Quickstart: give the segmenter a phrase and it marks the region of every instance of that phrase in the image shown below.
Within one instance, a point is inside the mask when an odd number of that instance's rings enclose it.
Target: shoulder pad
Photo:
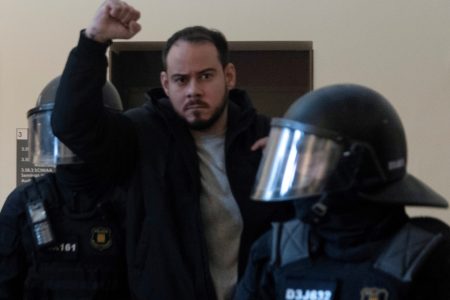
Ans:
[[[309,226],[297,219],[296,219],[282,223],[274,223],[273,227],[272,248],[271,263],[281,266],[288,264],[295,261],[309,257],[308,238],[309,240]]]
[[[404,282],[410,282],[415,274],[420,268],[426,259],[443,239],[443,234],[439,232],[434,232],[426,230],[408,221],[400,230],[389,242],[387,246],[378,258],[374,265],[375,268],[391,275]]]

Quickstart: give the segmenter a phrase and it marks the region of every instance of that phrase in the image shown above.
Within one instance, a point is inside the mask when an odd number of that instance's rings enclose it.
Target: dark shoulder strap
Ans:
[[[30,185],[25,189],[25,193],[26,197],[25,198],[27,202],[30,202],[35,200],[40,199],[44,200],[41,192],[41,188],[38,186],[45,184],[43,176],[37,178],[32,176]]]
[[[427,220],[421,220],[417,222],[413,219],[402,227],[399,231],[389,242],[387,246],[375,262],[374,266],[375,268],[391,275],[404,282],[410,282],[426,260],[433,251],[444,239],[443,228],[448,228],[448,226],[443,227],[434,219],[430,218]]]
[[[48,204],[50,207],[58,205],[54,200],[58,200],[51,196],[58,192],[55,189],[56,184],[55,181],[56,180],[53,173],[49,173],[42,176],[36,177],[32,177],[30,183],[24,191],[25,195],[26,202],[31,202],[40,199]]]
[[[309,257],[308,241],[309,235],[309,227],[299,220],[295,219],[290,221],[282,223],[274,223],[272,233],[273,233],[272,240],[271,264],[280,267],[295,261]]]

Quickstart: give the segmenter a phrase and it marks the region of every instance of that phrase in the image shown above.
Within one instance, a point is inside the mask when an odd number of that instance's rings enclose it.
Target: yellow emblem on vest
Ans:
[[[96,227],[91,230],[91,235],[90,242],[92,247],[97,250],[102,251],[111,247],[112,243],[112,238],[111,229],[107,227]]]
[[[389,293],[386,289],[373,287],[366,287],[361,290],[360,295],[361,293],[361,300],[388,300]]]

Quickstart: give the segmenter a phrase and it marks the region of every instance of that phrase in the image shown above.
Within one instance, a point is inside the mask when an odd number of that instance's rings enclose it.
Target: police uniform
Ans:
[[[309,225],[297,220],[274,225],[272,230],[255,243],[246,273],[239,285],[236,300],[258,299],[295,300],[344,300],[348,299],[375,300],[414,299],[450,299],[450,288],[445,279],[450,277],[450,230],[447,225],[433,218],[405,219],[400,228],[386,238],[347,248],[349,253],[332,254],[330,249],[325,250],[323,243],[311,229]]]
[[[125,212],[124,193],[121,188],[106,184],[108,173],[98,177],[97,171],[84,162],[53,135],[50,122],[60,78],[58,75],[46,85],[40,94],[35,107],[27,112],[29,131],[28,145],[30,162],[36,165],[56,167],[55,173],[50,173],[17,187],[7,198],[0,214],[0,299],[87,299],[129,299],[125,253],[124,226]],[[103,102],[109,113],[117,113],[123,109],[118,92],[111,83],[107,82],[102,90]]]
[[[129,299],[127,286],[124,238],[124,209],[123,196],[118,189],[112,189],[107,192],[92,192],[88,189],[64,185],[53,172],[18,188],[10,194],[0,214],[0,299]],[[30,202],[43,198],[46,214],[46,220],[52,231],[52,241],[40,246],[37,241],[37,235],[42,234],[33,224],[27,212],[30,207]],[[57,172],[62,168],[58,165]]]
[[[405,212],[405,205],[448,207],[447,201],[424,183],[407,172],[407,151],[405,134],[400,118],[390,103],[379,93],[369,88],[353,84],[338,84],[321,88],[308,93],[294,102],[283,117],[272,121],[270,134],[255,185],[253,199],[263,201],[293,201],[296,208],[296,219],[286,223],[276,224],[272,230],[254,244],[246,272],[237,289],[237,300],[263,299],[292,300],[339,300],[450,299],[450,285],[446,282],[450,275],[450,229],[445,223],[433,218],[410,218]]]

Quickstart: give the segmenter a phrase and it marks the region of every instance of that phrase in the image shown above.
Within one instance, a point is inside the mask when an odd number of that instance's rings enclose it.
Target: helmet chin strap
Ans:
[[[323,192],[318,201],[313,204],[305,215],[303,219],[304,222],[310,224],[319,224],[326,216],[328,212],[328,194],[327,192]]]

